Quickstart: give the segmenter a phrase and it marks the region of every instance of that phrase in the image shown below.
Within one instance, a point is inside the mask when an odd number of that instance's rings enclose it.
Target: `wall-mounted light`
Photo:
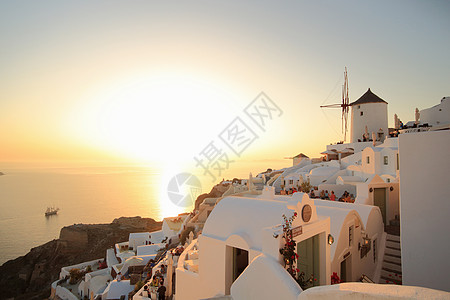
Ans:
[[[328,234],[328,244],[331,245],[332,245],[334,241],[334,237],[330,234]]]
[[[360,254],[361,259],[367,255],[367,254],[371,249],[371,240],[368,236],[367,233],[366,235],[362,237],[363,241],[362,246],[361,243],[358,243],[358,251],[361,251]]]
[[[390,190],[391,192],[395,189],[394,188],[393,186],[390,186]]]
[[[369,188],[369,192],[373,192],[373,188],[371,188],[373,187]]]
[[[365,237],[363,237],[363,240],[365,245],[369,244],[371,240],[368,236],[367,233]]]
[[[273,233],[273,236],[275,239],[278,238],[279,234],[277,233]]]

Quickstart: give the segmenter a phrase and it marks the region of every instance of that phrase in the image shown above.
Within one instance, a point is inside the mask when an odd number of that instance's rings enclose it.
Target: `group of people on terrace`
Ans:
[[[147,275],[143,289],[142,296],[150,298],[152,293],[157,294],[159,300],[165,299],[166,288],[164,284],[164,279],[167,272],[167,265],[161,264],[159,269],[157,269],[155,273],[152,277],[153,268],[157,264],[152,258],[147,265],[144,270],[147,270]]]
[[[316,198],[326,200],[336,201],[336,196],[333,190],[329,193],[328,190],[321,190],[317,196],[313,188],[309,193],[310,198]],[[341,197],[339,197],[337,201],[343,202],[354,203],[355,199],[354,195],[349,193],[348,191],[344,191],[344,192]]]
[[[336,196],[333,190],[329,193],[328,190],[323,190],[319,191],[312,188],[309,193],[309,197],[313,199],[320,199],[327,200],[336,201]],[[344,191],[344,192],[341,197],[339,197],[337,201],[343,202],[354,203],[355,199],[354,195],[349,193],[348,191]],[[300,186],[297,190],[297,188],[293,187],[294,188],[284,189],[280,190],[280,195],[291,195],[294,193],[298,192],[302,192],[302,188]]]

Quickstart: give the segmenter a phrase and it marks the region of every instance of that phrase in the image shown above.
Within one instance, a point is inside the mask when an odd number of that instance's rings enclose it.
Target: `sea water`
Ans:
[[[136,216],[149,217],[159,220],[163,219],[161,204],[158,200],[158,194],[160,190],[160,177],[158,172],[148,168],[110,167],[97,167],[95,168],[66,168],[19,170],[2,171],[7,174],[0,176],[0,265],[9,260],[25,254],[32,248],[59,237],[60,229],[65,226],[80,223],[88,224],[97,223],[110,223],[115,218],[123,216]],[[58,214],[47,217],[43,214],[50,205],[60,208]]]
[[[193,207],[185,208],[180,208],[176,211],[172,211],[165,201],[170,201],[167,197],[167,183],[163,181],[160,170],[155,168],[128,166],[113,167],[107,166],[94,167],[50,168],[40,168],[26,169],[22,168],[0,169],[6,174],[0,177],[0,265],[9,260],[26,254],[32,248],[58,238],[62,227],[79,223],[88,224],[110,223],[116,218],[123,216],[130,217],[136,216],[147,217],[160,221],[165,217],[172,216],[184,211],[191,211]],[[230,177],[247,178],[250,171],[256,174],[270,167],[287,165],[287,161],[265,161],[241,162],[227,172]],[[202,193],[209,192],[214,184],[223,179],[218,177],[214,183],[210,178],[201,178],[202,184]],[[57,215],[45,217],[44,213],[49,206],[61,208]]]

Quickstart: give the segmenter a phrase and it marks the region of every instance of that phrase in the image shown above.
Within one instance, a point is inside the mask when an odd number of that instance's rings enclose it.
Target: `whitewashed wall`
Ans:
[[[394,285],[385,285],[362,283],[342,283],[342,284],[322,286],[311,288],[299,294],[298,300],[322,300],[326,299],[343,300],[357,300],[361,299],[370,300],[380,300],[384,299],[395,300],[418,299],[428,300],[431,299],[435,300],[440,299],[449,299],[450,294],[445,292],[417,287]]]
[[[427,123],[432,126],[441,126],[450,123],[450,97],[444,97],[439,104],[427,109],[421,110],[420,113],[420,123]]]
[[[356,143],[359,138],[362,142],[362,137],[365,132],[366,125],[368,128],[369,137],[372,138],[371,133],[373,132],[378,133],[379,128],[382,128],[385,136],[388,134],[388,124],[387,103],[367,103],[359,105],[353,105],[351,111],[351,142]],[[361,111],[364,112],[362,116],[360,115]]]
[[[399,138],[400,168],[400,205],[403,284],[408,285],[414,285],[450,291],[450,283],[449,278],[450,262],[449,258],[450,240],[448,231],[450,227],[450,181],[449,177],[450,165],[450,131],[443,131],[403,134]]]
[[[261,255],[254,259],[234,283],[231,289],[231,293],[233,300],[262,299],[275,299],[296,300],[302,290],[298,284],[284,268],[280,265],[281,264],[270,257]]]

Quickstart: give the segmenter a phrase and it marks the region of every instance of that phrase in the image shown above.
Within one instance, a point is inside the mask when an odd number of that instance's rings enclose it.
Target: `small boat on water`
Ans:
[[[55,207],[57,208],[53,207],[48,207],[45,213],[45,216],[56,215],[58,213],[59,209],[60,208]]]

